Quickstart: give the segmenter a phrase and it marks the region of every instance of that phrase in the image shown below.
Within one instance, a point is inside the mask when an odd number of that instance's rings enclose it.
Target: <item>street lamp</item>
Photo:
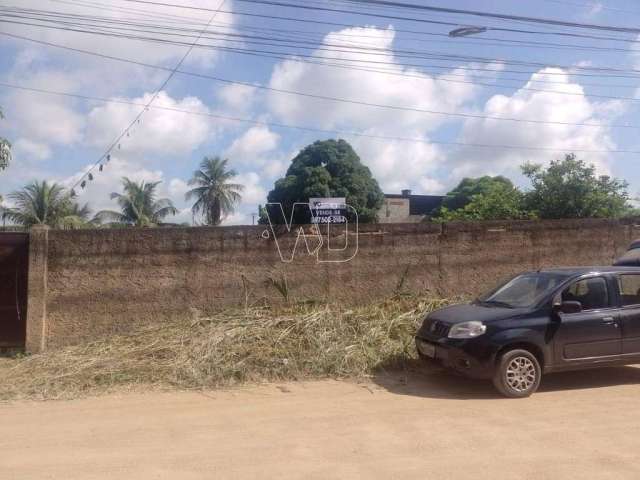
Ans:
[[[468,26],[470,27],[461,27],[450,31],[448,35],[451,37],[462,37],[476,34],[485,32],[489,29],[486,27]]]

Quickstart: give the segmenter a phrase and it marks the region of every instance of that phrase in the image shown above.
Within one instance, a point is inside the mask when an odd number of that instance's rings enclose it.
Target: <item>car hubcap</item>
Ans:
[[[506,379],[509,386],[514,390],[518,392],[523,392],[529,390],[534,384],[536,380],[536,370],[532,361],[526,357],[516,357],[509,362],[506,372]]]

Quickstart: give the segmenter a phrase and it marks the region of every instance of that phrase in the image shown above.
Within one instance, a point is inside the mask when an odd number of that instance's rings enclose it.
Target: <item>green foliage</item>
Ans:
[[[12,222],[28,228],[34,225],[47,225],[53,228],[68,229],[83,228],[89,224],[90,211],[87,205],[81,206],[74,202],[66,189],[57,183],[40,182],[36,181],[26,185],[23,189],[11,193],[7,196],[15,206],[11,208],[3,208],[2,217]]]
[[[188,185],[196,187],[186,193],[185,197],[187,201],[196,200],[192,208],[193,217],[201,216],[207,225],[219,225],[224,217],[232,213],[236,204],[241,200],[241,193],[245,186],[228,182],[238,174],[232,169],[227,169],[228,160],[223,160],[218,157],[205,157],[202,161],[199,169],[194,172]]]
[[[532,189],[525,193],[525,204],[526,208],[541,218],[550,219],[573,218],[595,218],[602,217],[617,218],[628,214],[631,209],[627,190],[628,184],[624,181],[606,176],[596,176],[594,165],[588,165],[582,160],[577,160],[574,154],[567,154],[563,160],[555,160],[545,169],[540,165],[527,164],[522,167],[523,174],[531,181]]]
[[[522,192],[512,185],[510,181],[505,182],[501,180],[489,183],[487,187],[480,193],[475,194],[470,197],[468,202],[461,208],[450,210],[444,206],[439,213],[439,220],[444,221],[474,221],[491,220],[522,219],[531,218],[534,216],[524,208]]]
[[[524,193],[514,186],[509,179],[500,176],[496,177],[464,178],[455,189],[448,193],[436,218],[439,221],[449,221],[466,220],[472,221],[537,218],[550,219],[575,218],[594,218],[601,217],[616,218],[634,213],[629,201],[626,182],[606,176],[596,176],[595,167],[577,159],[572,153],[561,160],[552,161],[546,169],[541,165],[526,164],[521,167],[524,174],[531,182],[532,188]]]
[[[276,181],[274,189],[268,194],[268,202],[282,204],[287,222],[291,217],[293,206],[296,202],[307,203],[310,197],[345,197],[347,203],[356,210],[360,222],[376,222],[377,213],[383,202],[383,195],[376,180],[372,176],[369,168],[362,164],[357,154],[345,140],[333,140],[318,141],[306,147],[293,159],[285,177]],[[294,211],[293,224],[305,224],[311,222],[309,209],[298,208]],[[278,208],[268,208],[272,222],[281,224],[286,222]],[[260,223],[266,223],[266,218],[261,216]]]
[[[161,182],[147,183],[143,181],[139,183],[124,177],[122,180],[124,193],[111,193],[111,199],[115,199],[121,208],[120,212],[105,210],[96,213],[96,220],[102,223],[108,223],[114,226],[129,225],[139,227],[149,227],[159,225],[166,216],[178,214],[177,210],[169,199],[156,199],[156,189]]]
[[[513,183],[505,177],[501,176],[485,176],[477,178],[464,178],[454,189],[447,193],[443,201],[443,207],[450,211],[459,209],[464,207],[473,201],[473,197],[493,191],[500,187],[504,187],[507,189],[514,189]]]
[[[0,171],[7,168],[11,159],[11,143],[6,139],[0,136]],[[0,108],[0,120],[5,119],[2,111]]]

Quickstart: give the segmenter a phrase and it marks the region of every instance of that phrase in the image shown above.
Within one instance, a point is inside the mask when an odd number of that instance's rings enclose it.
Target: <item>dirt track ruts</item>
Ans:
[[[267,478],[342,479],[640,479],[640,368],[625,367],[548,376],[539,393],[527,400],[500,399],[489,384],[439,374],[383,377],[366,384],[332,381],[281,384],[224,391],[121,394],[72,401],[24,402],[0,405],[0,478],[5,480],[54,479],[263,479]]]

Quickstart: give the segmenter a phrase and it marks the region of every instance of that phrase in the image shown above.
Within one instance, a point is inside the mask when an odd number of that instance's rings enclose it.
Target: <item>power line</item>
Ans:
[[[611,150],[580,149],[574,148],[559,149],[550,147],[544,147],[520,145],[492,144],[446,141],[418,138],[380,135],[341,130],[323,129],[256,120],[222,115],[170,107],[151,105],[149,109],[172,111],[179,113],[208,117],[230,121],[254,124],[274,128],[294,129],[308,132],[361,137],[391,141],[402,141],[406,142],[477,148],[518,150],[537,151],[562,152],[616,154],[640,154],[640,151],[619,149]],[[146,104],[115,99],[109,99],[98,97],[19,86],[0,82],[0,86],[38,93],[68,97],[101,102],[108,104],[120,104],[136,106],[143,106],[147,108]]]
[[[539,124],[592,127],[627,128],[640,128],[640,126],[617,124],[609,125],[593,123],[578,123],[517,118],[454,112],[446,112],[402,106],[382,104],[309,93],[272,87],[229,79],[202,73],[179,70],[175,70],[176,73],[194,77],[213,80],[222,83],[238,85],[280,93],[322,100],[379,108],[445,116],[453,116],[458,117]],[[174,71],[167,67],[151,64],[77,48],[64,46],[44,41],[29,39],[39,43],[43,43],[47,45],[97,57],[164,71]],[[1,34],[13,37],[17,36],[0,32]]]
[[[525,62],[518,60],[499,58],[474,57],[455,55],[443,52],[427,52],[412,50],[389,50],[383,49],[383,51],[393,51],[396,56],[402,56],[406,58],[422,58],[418,55],[425,55],[432,60],[449,61],[465,61],[487,63],[493,63],[497,62],[505,64],[524,65],[538,67],[554,66],[555,67],[574,70],[573,75],[589,76],[585,74],[574,71],[578,70],[616,72],[624,72],[629,70],[619,69],[614,69],[610,67],[593,67],[557,65],[549,65],[545,63],[535,62]],[[290,38],[284,39],[280,39],[272,37],[261,37],[264,39],[281,42],[290,41],[296,41]],[[317,22],[333,25],[348,27],[353,27],[353,25],[343,24],[332,22]],[[33,26],[47,28],[55,28],[57,27],[37,24],[27,24]],[[141,40],[145,40],[162,41],[167,42],[167,40],[142,37]],[[256,38],[255,36],[249,36],[235,35],[236,37],[245,39]],[[513,73],[532,73],[534,72],[509,71]],[[78,30],[83,33],[96,33],[92,31]],[[349,45],[338,45],[336,47],[349,48]],[[438,35],[431,32],[420,32],[426,34]],[[163,28],[162,26],[157,26],[150,25],[148,27]],[[636,73],[640,73],[640,70],[631,70]],[[208,45],[199,45],[206,49]],[[220,33],[212,33],[215,35],[224,35]],[[314,41],[314,48],[318,47]],[[295,45],[286,45],[290,47],[295,47]],[[411,64],[408,66],[421,66]],[[304,48],[310,49],[310,47],[297,47]],[[101,32],[107,36],[107,32]],[[249,41],[246,43],[258,43]],[[139,39],[136,37],[130,37],[134,39]],[[268,44],[275,46],[284,46],[278,45]],[[351,50],[358,47],[351,47]],[[330,49],[324,48],[326,50],[333,51]],[[275,52],[265,52],[268,53],[277,53]],[[232,41],[228,39],[224,41]]]
[[[513,20],[530,23],[596,30],[623,33],[640,34],[640,28],[630,27],[624,27],[558,20],[554,19],[486,12],[464,9],[458,9],[446,7],[440,7],[421,4],[416,4],[386,0],[351,0],[355,3],[370,5],[382,5],[396,8],[413,10],[435,12],[459,14],[473,16],[483,18],[489,18],[505,20]],[[240,2],[284,7],[312,9],[325,9],[320,7],[313,7],[271,0],[236,0]],[[370,13],[371,16],[378,16],[379,14]],[[123,0],[126,1],[140,1],[138,0]],[[421,21],[419,18],[414,21]]]
[[[639,102],[640,98],[586,93],[571,92],[523,86],[504,85],[495,83],[489,83],[466,80],[455,80],[438,77],[433,80],[441,82],[467,84],[491,87],[498,89],[516,89],[526,91],[540,92],[571,96],[588,97],[635,102]],[[271,54],[282,55],[282,53],[265,50],[235,48],[196,44],[195,46],[234,53],[262,57],[273,58]],[[373,71],[368,69],[339,64],[329,65],[322,62],[311,62],[297,57],[301,57],[325,60],[332,57],[323,56],[319,57],[311,55],[298,54],[294,57],[284,57],[280,56],[274,57],[289,61],[315,64],[353,70]],[[0,34],[45,45],[85,54],[96,54],[85,50],[64,46],[50,42],[42,41],[23,36],[0,32]],[[141,62],[137,62],[106,55],[100,55],[104,58],[126,61],[143,66],[166,69],[166,67],[159,67]],[[405,77],[413,76],[403,73],[384,71],[377,71],[380,73]],[[179,70],[178,73],[207,78],[201,74]],[[183,42],[167,42],[160,39],[159,43],[171,43],[177,45],[188,45]],[[94,31],[87,31],[81,33],[91,33],[100,35],[115,36]],[[368,59],[365,63],[377,63]],[[334,57],[335,61],[344,59]],[[386,62],[376,62],[385,64],[390,65]],[[131,38],[126,35],[121,38]],[[139,37],[135,39],[145,39]]]
[[[138,122],[144,114],[152,105],[159,95],[162,90],[166,87],[177,71],[182,65],[192,51],[199,39],[198,37],[176,64],[162,84],[156,90],[151,98],[144,107],[133,120],[113,142],[91,167],[84,173],[71,188],[72,193],[78,185],[82,185],[84,189],[85,178],[91,179],[91,172],[106,159],[110,153],[115,147],[120,145],[119,142],[128,134],[130,129]],[[222,7],[226,0],[221,0],[219,9]],[[213,21],[217,12],[211,18],[207,26]],[[206,26],[202,33],[208,28]]]
[[[365,16],[395,20],[441,25],[451,27],[459,27],[461,22],[451,22],[439,21],[421,18],[408,17],[361,12],[350,10],[319,7],[281,2],[270,2],[254,0],[238,0],[253,3],[259,3],[267,5],[318,11],[324,11],[333,13],[346,14]],[[638,40],[622,38],[597,36],[589,34],[583,34],[572,32],[530,30],[518,29],[491,26],[490,30],[516,33],[560,36],[601,40],[628,42],[636,43]],[[121,0],[128,2],[151,5],[180,8],[191,10],[210,11],[211,9],[204,7],[200,7],[148,0]],[[245,12],[238,12],[226,11],[226,13],[237,15],[253,15],[267,18],[270,16],[252,14]]]
[[[92,17],[75,15],[28,11],[26,15],[15,10],[8,10],[13,13],[0,14],[6,18],[26,19],[41,22],[47,22],[54,25],[37,24],[22,22],[18,22],[14,20],[1,20],[5,23],[16,23],[45,28],[56,28],[60,25],[75,27],[103,27],[102,23],[115,25],[107,28],[148,33],[162,33],[166,35],[191,37],[195,35],[185,35],[173,32],[191,33],[199,31],[194,29],[182,28],[144,23],[138,23],[105,17]],[[352,49],[394,52],[396,56],[412,58],[424,53],[418,50],[406,50],[381,48],[363,44],[343,45],[337,45],[323,42],[326,47],[341,48],[349,47]],[[535,48],[550,48],[609,52],[618,51],[627,53],[629,49],[562,44],[551,44],[547,42],[535,42]],[[296,41],[314,47],[297,46],[297,48],[315,49],[322,48],[317,46],[318,41],[302,41],[298,39],[257,36],[226,33],[224,35],[246,39],[265,40],[290,43]],[[528,46],[528,42],[503,39],[494,39],[499,41],[510,42]],[[60,18],[80,19],[78,23],[60,20]],[[481,45],[494,46],[504,46],[497,43],[480,43]],[[248,41],[247,43],[266,45],[274,45],[272,44],[253,41]],[[449,37],[444,34],[422,32],[436,36]],[[222,35],[215,32],[209,32],[207,39],[212,35]],[[478,45],[478,43],[464,41],[460,43]],[[47,14],[50,18],[41,18]]]
[[[541,49],[564,49],[608,52],[613,51],[628,52],[628,49],[588,45],[555,43],[519,40],[491,37],[485,37],[468,40],[456,40],[454,45],[479,45],[507,47],[511,44]],[[145,23],[136,23],[110,17],[104,17],[90,16],[67,13],[61,13],[42,10],[9,8],[4,11],[14,12],[14,15],[4,15],[19,18],[29,18],[44,21],[55,22],[46,18],[43,19],[25,16],[24,14],[54,18],[68,18],[83,19],[87,21],[104,22],[119,25],[128,25],[184,32],[198,32],[197,28],[181,28],[165,25],[156,25]],[[443,43],[452,44],[448,34],[422,31],[421,35],[433,36],[447,38],[447,42],[430,40],[429,43]],[[351,28],[355,25],[343,24],[332,22],[313,22]],[[271,31],[282,32],[288,32],[287,30],[277,29],[266,29]],[[358,36],[343,34],[336,35],[367,38],[365,35]],[[233,27],[239,29],[253,30],[246,27]],[[411,39],[415,41],[427,41],[425,40]],[[299,32],[303,33],[314,33],[312,32]],[[181,22],[170,22],[179,24]]]

